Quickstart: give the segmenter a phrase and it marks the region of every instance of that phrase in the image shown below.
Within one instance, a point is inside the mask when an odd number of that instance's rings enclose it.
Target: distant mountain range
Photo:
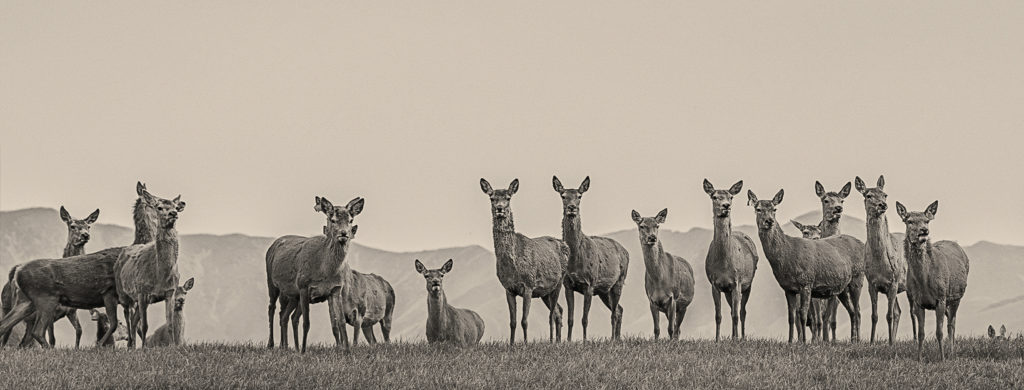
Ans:
[[[183,277],[195,276],[197,282],[186,303],[186,337],[191,340],[207,340],[267,342],[267,297],[264,253],[274,238],[231,235],[184,234],[180,236],[179,270]],[[413,259],[419,259],[432,268],[453,257],[456,267],[444,282],[450,303],[477,311],[486,321],[485,339],[508,339],[508,313],[503,291],[496,276],[494,254],[487,248],[471,246],[398,253],[354,244],[348,259],[354,269],[381,275],[394,286],[397,298],[392,335],[394,339],[417,340],[425,339],[426,295],[424,280],[414,271]],[[1012,333],[1024,329],[1024,291],[1019,288],[1024,279],[1024,247],[981,242],[965,248],[971,260],[969,286],[958,317],[958,335],[982,334],[989,324],[1005,324]],[[54,209],[34,208],[0,213],[0,269],[5,278],[11,266],[37,258],[59,257],[66,240],[66,228]],[[660,234],[666,250],[690,261],[695,273],[696,293],[682,326],[683,337],[714,337],[713,305],[703,263],[713,234],[709,228],[694,228],[684,232],[662,230]],[[748,336],[785,338],[787,331],[784,295],[774,279],[768,262],[761,253],[748,310]],[[652,325],[644,288],[644,263],[636,230],[625,230],[605,235],[620,242],[630,253],[630,265],[622,303],[625,309],[623,334],[651,337]],[[87,251],[91,252],[132,242],[132,230],[122,226],[100,223],[94,225]],[[315,342],[332,342],[326,305],[314,305],[310,338]],[[530,336],[533,341],[547,340],[547,308],[537,299],[530,314]],[[599,337],[609,336],[609,311],[596,300],[590,316],[590,334]],[[864,221],[845,215],[840,226],[843,232],[864,240]],[[863,340],[870,337],[870,303],[866,293],[861,296]],[[72,328],[63,320],[57,327],[59,344],[67,345],[73,338]],[[902,337],[910,338],[910,324],[905,297],[899,297],[904,313],[899,331]],[[840,308],[838,332],[842,340],[849,337],[848,316]],[[80,314],[87,341],[95,329],[86,312]],[[803,223],[817,223],[821,213],[813,211],[795,219]],[[162,323],[162,304],[152,309],[153,329]],[[723,305],[723,333],[728,334],[731,328],[727,305]],[[754,226],[734,226],[752,237],[761,250]],[[884,298],[880,297],[879,322],[884,329]],[[783,229],[792,236],[800,233],[787,222]],[[929,313],[927,331],[934,332],[934,316]],[[902,231],[902,224],[892,223],[893,231]],[[577,328],[582,304],[577,304]]]

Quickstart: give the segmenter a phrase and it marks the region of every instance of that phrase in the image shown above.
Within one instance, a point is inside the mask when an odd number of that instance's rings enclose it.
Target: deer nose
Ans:
[[[178,213],[176,210],[171,210],[169,213],[169,215],[173,217],[177,217]]]
[[[731,206],[731,204],[725,203],[727,204],[722,204],[722,208],[725,210],[729,210]]]
[[[920,232],[923,235],[928,235],[929,233],[929,229],[927,228],[922,228]]]
[[[834,209],[836,213],[841,213],[843,211],[843,207],[841,206],[835,206]]]
[[[87,239],[90,238],[90,233],[86,232],[84,232],[80,234],[83,239]]]
[[[886,211],[887,209],[887,205],[886,203],[883,203],[879,204],[879,209],[882,211]]]

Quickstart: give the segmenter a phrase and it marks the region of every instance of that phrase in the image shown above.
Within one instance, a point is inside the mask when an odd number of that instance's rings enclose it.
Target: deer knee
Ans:
[[[876,323],[878,320],[878,314],[873,312],[871,316],[872,323]],[[891,321],[891,314],[887,315],[887,319],[888,317]]]
[[[720,324],[722,321],[722,315],[719,313],[718,312],[715,316],[715,318],[716,324]],[[792,319],[789,321],[792,322]]]

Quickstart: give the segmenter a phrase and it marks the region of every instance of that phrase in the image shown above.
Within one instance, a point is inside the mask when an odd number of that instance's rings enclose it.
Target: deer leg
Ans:
[[[621,329],[624,310],[622,306],[618,303],[621,301],[623,281],[621,278],[618,284],[612,287],[610,296],[610,303],[609,308],[612,310],[613,314],[614,331],[615,339],[621,339]]]
[[[737,283],[730,293],[730,304],[732,324],[732,337],[734,340],[739,338],[740,306],[741,308],[741,286]]]
[[[848,288],[849,292],[850,303],[854,309],[851,313],[851,342],[859,342],[860,338],[860,327],[861,323],[860,304],[860,298],[863,279],[859,280],[852,280]]]
[[[283,296],[280,297],[281,309],[278,315],[279,315],[280,337],[281,339],[280,344],[282,348],[288,348],[288,327],[289,317],[295,309],[292,301],[287,299]],[[273,342],[271,341],[269,346],[273,347]],[[271,324],[271,334],[273,331],[273,327]],[[271,316],[274,314],[271,311]]]
[[[48,341],[51,347],[55,346],[54,326],[53,322],[47,326],[46,330]],[[59,318],[55,318],[54,321],[59,320]]]
[[[676,317],[674,321],[675,331],[675,341],[681,338],[680,332],[681,328],[681,323],[686,313],[687,307],[682,305],[677,305],[677,313]]]
[[[742,291],[741,306],[740,314],[741,328],[741,338],[745,340],[745,326],[747,310],[746,311],[746,306],[749,299],[751,290],[749,289]],[[686,308],[685,307],[681,310],[685,313]]]
[[[677,303],[674,294],[669,294],[669,306],[668,310],[666,314],[667,320],[668,333],[670,338],[674,340],[678,339],[678,335],[677,330],[674,325],[677,315],[678,304]]]
[[[847,311],[851,319],[851,327],[853,327],[854,320],[853,320],[855,316],[859,316],[859,314],[855,313],[855,310],[859,310],[852,303],[853,298],[850,295],[848,291],[843,291],[838,295],[840,303],[842,303],[844,307]],[[856,335],[856,331],[851,330],[851,342],[856,342],[852,337]],[[833,335],[833,341],[835,341],[835,337]]]
[[[4,334],[4,338],[9,338],[10,333],[14,326],[30,317],[35,315],[34,310],[35,306],[30,300],[25,300],[16,303],[0,320],[0,333]],[[26,334],[29,334],[28,330],[26,330]]]
[[[127,304],[123,305],[123,314],[127,322],[128,332],[127,348],[130,349],[134,348],[135,344],[135,328],[137,325],[131,311],[132,303]]]
[[[389,310],[385,315],[385,316],[381,321],[381,330],[383,339],[385,343],[390,343],[390,334],[392,323],[392,314]]]
[[[363,315],[356,309],[352,310],[353,322],[353,340],[352,344],[353,346],[358,344],[358,340],[363,324]],[[346,326],[343,320],[339,325],[343,327]]]
[[[650,311],[652,316],[653,324],[653,331],[655,340],[659,339],[660,335],[660,315],[659,310],[656,304],[653,300],[650,300],[649,305]],[[671,325],[671,321],[669,324]],[[669,333],[671,334],[671,330]]]
[[[788,342],[791,343],[794,341],[794,330],[796,318],[797,307],[799,303],[799,298],[797,294],[786,290],[785,294],[787,302],[787,309],[789,328],[789,337]],[[802,324],[799,326],[803,326]]]
[[[306,349],[308,333],[310,326],[310,322],[309,311],[310,301],[308,289],[304,289],[300,291],[299,300],[299,308],[301,311],[302,319],[303,335],[302,340],[301,353],[305,353]]]
[[[942,345],[943,337],[943,329],[946,306],[946,302],[940,299],[936,304],[935,308],[936,324],[936,337],[938,344],[940,352],[940,361],[945,361],[945,352]]]
[[[890,285],[887,293],[888,311],[886,317],[889,328],[889,346],[894,345],[899,319],[900,311],[897,300],[897,289],[895,285]]]
[[[549,342],[561,342],[561,332],[562,310],[561,306],[557,303],[561,288],[561,285],[556,285],[555,291],[543,298],[543,301],[549,310],[549,327],[550,329]]]
[[[716,341],[720,341],[720,328],[722,320],[721,309],[721,297],[722,291],[716,286],[712,284],[712,296],[715,308],[715,318],[716,328],[715,337]]]
[[[139,327],[138,329],[141,342],[141,348],[146,348],[146,340],[148,332],[148,307],[150,299],[149,297],[143,297],[143,299],[137,302],[138,307]]]
[[[868,282],[868,295],[870,299],[871,305],[871,324],[870,343],[874,343],[875,339],[876,331],[876,327],[878,319],[877,308],[878,292],[878,287],[872,283]]]
[[[572,332],[574,317],[575,291],[571,288],[567,282],[564,283],[566,304],[566,311],[567,319],[566,317],[567,333],[567,341],[572,341]]]
[[[114,333],[117,329],[119,325],[117,314],[118,304],[118,298],[115,292],[111,292],[104,295],[104,304],[107,316],[108,325],[105,334],[97,342],[97,346],[109,345],[113,349],[115,346]]]
[[[917,324],[917,329],[918,355],[918,361],[922,361],[922,355],[924,339],[925,313],[923,307],[919,304],[914,305],[912,308],[915,313],[918,319]]]
[[[269,329],[268,348],[274,348],[274,317],[276,310],[276,306],[280,295],[280,291],[272,286],[270,286],[269,289],[268,320]],[[284,305],[282,303],[282,311]],[[284,332],[284,329],[281,330]]]
[[[36,301],[36,316],[34,325],[31,331],[33,338],[44,348],[54,348],[48,342],[45,337],[45,333],[48,328],[54,321],[54,316],[57,305],[57,297],[53,296],[47,296]]]
[[[949,342],[950,358],[954,357],[955,351],[955,343],[956,319],[958,308],[960,301],[957,300],[947,303],[947,310],[946,314],[947,318],[947,326]],[[1009,340],[1008,336],[1005,340]]]
[[[34,313],[25,319],[25,329],[21,342],[20,340],[19,348],[25,348],[33,346],[36,341],[32,333],[32,329],[34,329],[36,320],[37,314]]]
[[[809,286],[801,287],[800,294],[799,321],[801,325],[799,328],[800,343],[806,343],[806,327],[802,324],[806,324],[808,318],[808,314],[811,298],[811,291]]]
[[[522,293],[522,301],[523,305],[522,312],[521,324],[523,336],[523,342],[527,344],[527,340],[528,317],[532,301],[532,297],[533,291],[529,288],[524,286]]]
[[[339,327],[340,326],[344,327],[345,326],[343,318],[338,318],[341,316],[340,311],[341,309],[337,298],[333,295],[327,299],[327,303],[329,311],[329,316],[331,327],[333,337],[337,346],[342,345],[343,341],[340,337],[341,333]]]
[[[362,333],[366,342],[371,345],[378,343],[373,332],[373,323],[364,323],[362,329]]]
[[[593,294],[593,288],[589,285],[585,290],[583,294],[583,310],[581,323],[583,331],[583,340],[586,341],[587,339],[587,335],[588,317],[591,306]]]
[[[919,329],[917,324],[920,319],[918,312],[917,313],[915,302],[908,289],[906,293],[910,318],[912,323],[912,336],[914,341],[917,341],[920,337]]]
[[[510,333],[509,344],[514,345],[515,334],[516,326],[516,299],[514,293],[510,290],[506,289],[506,297],[510,320],[509,324],[510,328]]]
[[[290,312],[290,325],[292,332],[293,343],[297,351],[298,351],[300,347],[299,338],[299,328],[301,316],[301,311],[298,307],[298,300],[293,301],[294,308]]]
[[[77,350],[80,346],[80,342],[82,333],[82,328],[77,315],[77,310],[70,310],[66,316],[68,320],[71,324],[75,331],[76,335],[75,347]]]

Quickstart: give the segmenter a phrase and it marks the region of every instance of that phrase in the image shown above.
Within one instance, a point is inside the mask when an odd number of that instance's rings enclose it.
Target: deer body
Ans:
[[[441,283],[444,276],[452,269],[453,262],[450,258],[441,269],[427,270],[419,260],[415,260],[416,270],[426,278],[428,295],[427,300],[428,316],[426,326],[426,336],[429,343],[447,342],[459,345],[466,345],[477,344],[483,336],[484,330],[484,322],[480,316],[472,310],[456,308],[449,305]]]
[[[344,322],[354,327],[354,334],[351,342],[356,345],[361,329],[367,342],[373,344],[377,342],[373,332],[373,326],[379,323],[385,343],[389,342],[392,318],[395,302],[395,293],[390,283],[380,276],[375,274],[364,274],[352,269],[351,276],[336,293],[332,295],[330,304],[337,306],[336,311],[344,316]]]
[[[822,219],[819,223],[820,238],[827,238],[840,235],[840,220],[842,216],[844,202],[851,189],[851,183],[847,182],[839,192],[826,192],[822,184],[816,180],[815,185],[815,192],[822,204]],[[821,336],[824,341],[829,341],[829,330],[831,330],[831,341],[836,342],[837,313],[838,303],[836,296],[825,300],[812,298],[813,321],[817,321],[816,326],[822,328]],[[865,263],[861,260],[855,263],[854,274],[851,284],[851,292],[850,299],[855,311],[860,312],[859,299],[863,284],[865,268]],[[859,339],[859,316],[858,323],[851,323],[851,328],[856,330]]]
[[[657,234],[659,225],[665,221],[668,209],[664,209],[652,218],[643,218],[634,210],[631,215],[638,228],[645,266],[645,288],[649,301],[654,327],[654,339],[660,338],[660,313],[665,313],[667,317],[669,338],[678,340],[680,327],[688,306],[693,301],[694,287],[694,279],[692,267],[685,259],[665,252]]]
[[[297,332],[297,320],[300,314],[303,319],[303,337],[301,349],[298,343],[298,336],[296,332],[296,347],[305,352],[310,321],[309,316],[309,305],[328,300],[337,290],[342,289],[353,276],[346,258],[351,240],[358,227],[352,224],[353,218],[361,212],[364,202],[362,198],[355,198],[345,206],[335,206],[325,198],[316,197],[314,210],[324,213],[328,217],[323,236],[305,237],[291,235],[277,238],[267,250],[266,259],[267,279],[270,302],[268,307],[269,337],[268,346],[273,348],[273,318],[278,300],[283,304],[280,314],[281,346],[287,347],[287,324],[290,318],[293,323],[293,329]],[[338,345],[349,346],[341,314],[334,311],[339,307],[330,303],[332,328]],[[293,316],[295,309],[300,309],[299,313]]]
[[[96,337],[98,342],[102,340],[104,336],[110,328],[107,315],[95,309],[91,309],[91,319],[97,323],[96,327],[97,331]],[[127,341],[128,337],[127,329],[127,325],[119,321],[119,325],[111,337],[104,341],[100,346],[109,347],[114,346],[117,341]]]
[[[190,278],[181,286],[175,288],[171,303],[174,305],[170,321],[157,329],[150,337],[150,346],[174,346],[181,345],[184,332],[184,313],[183,308],[186,294],[194,286],[194,279]]]
[[[721,299],[723,292],[731,309],[732,327],[732,338],[745,337],[746,304],[750,295],[752,282],[757,268],[758,256],[753,240],[745,234],[731,229],[731,210],[732,198],[741,191],[743,182],[739,181],[727,190],[717,190],[706,178],[703,184],[705,192],[712,198],[714,233],[705,261],[705,270],[712,289],[712,296],[715,304],[716,340],[720,340],[721,314]]]
[[[583,339],[586,341],[589,312],[593,295],[598,295],[611,312],[612,339],[620,339],[623,308],[619,304],[628,268],[629,254],[622,245],[609,238],[588,236],[582,233],[579,211],[579,205],[582,194],[588,190],[590,182],[589,177],[584,180],[579,189],[565,189],[557,178],[553,176],[553,184],[555,191],[560,193],[563,204],[563,219],[562,223],[563,239],[570,250],[564,283],[566,290],[566,297],[568,317],[568,330],[567,339],[571,341],[574,306],[574,292],[583,293],[583,314],[581,323],[583,328]]]
[[[511,198],[518,190],[518,179],[513,180],[508,189],[494,190],[486,180],[481,179],[481,188],[490,198],[491,203],[493,235],[497,277],[505,290],[510,318],[510,344],[514,343],[516,323],[516,296],[523,297],[523,309],[521,323],[523,331],[523,342],[527,340],[528,316],[533,298],[541,298],[549,310],[549,341],[561,340],[562,308],[557,302],[560,295],[569,258],[569,247],[561,240],[551,237],[530,238],[515,231],[513,215],[510,205]]]

